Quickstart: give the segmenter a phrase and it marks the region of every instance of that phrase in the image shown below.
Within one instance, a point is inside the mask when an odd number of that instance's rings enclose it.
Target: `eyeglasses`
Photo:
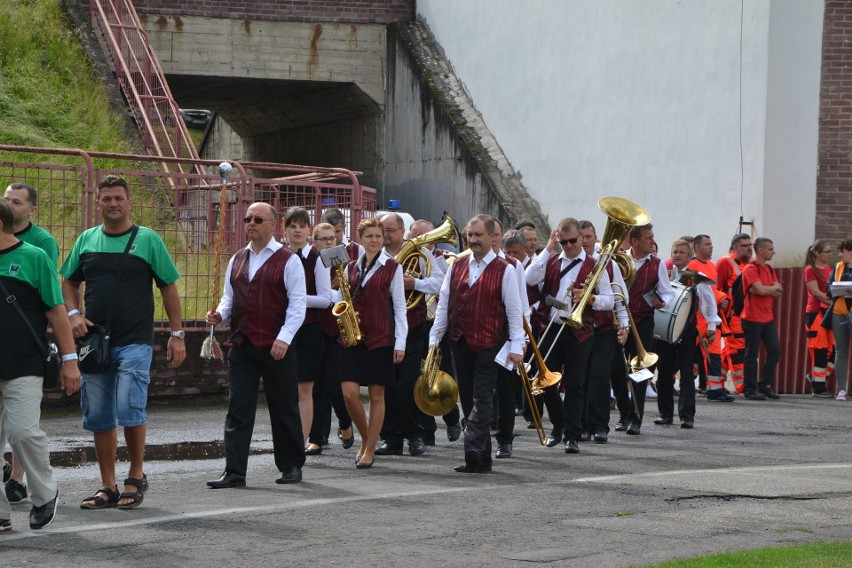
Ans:
[[[253,222],[258,225],[262,224],[264,222],[270,220],[257,216],[248,216],[243,219],[243,220],[245,224],[249,224]]]
[[[384,230],[385,234],[391,234],[397,231],[403,230],[403,228],[399,227],[401,228],[395,228],[393,229],[387,228]]]
[[[573,237],[575,238],[565,239],[559,239],[559,244],[563,246],[569,243],[571,244],[575,244],[579,241],[579,237]]]
[[[331,237],[327,237],[315,238],[314,241],[319,242],[331,242],[336,241],[336,237],[334,236],[329,236]]]

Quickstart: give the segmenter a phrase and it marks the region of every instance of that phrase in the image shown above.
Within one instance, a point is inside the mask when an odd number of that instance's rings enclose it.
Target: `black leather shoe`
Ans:
[[[641,432],[641,426],[633,422],[629,422],[631,423],[627,426],[626,433],[629,435],[639,435]]]
[[[354,430],[352,434],[349,438],[342,438],[342,445],[343,449],[347,449],[351,448],[354,444],[355,440]]]
[[[460,438],[462,430],[461,426],[458,422],[454,425],[447,426],[447,437],[448,441],[452,442],[456,441]]]
[[[547,438],[546,443],[546,447],[554,447],[558,445],[562,440],[563,435],[561,431],[552,431],[550,435]]]
[[[225,471],[219,479],[207,482],[207,486],[216,489],[241,487],[245,487],[246,483],[244,476],[239,475]]]
[[[461,473],[478,473],[480,474],[489,473],[493,470],[491,464],[487,464],[481,465],[475,469],[470,468],[467,464],[463,464],[454,467],[454,471]]]
[[[766,398],[776,400],[782,398],[770,387],[766,387],[759,389],[761,394],[762,393]]]
[[[512,455],[512,443],[505,443],[503,444],[498,444],[498,448],[496,454],[496,458],[510,458]]]
[[[424,441],[420,438],[414,438],[409,441],[408,451],[410,455],[415,456],[422,455],[426,450],[426,446]],[[379,454],[378,450],[376,453]]]
[[[628,424],[629,423],[625,420],[620,420],[620,421],[616,423],[616,425],[614,429],[616,431],[623,431],[627,430]]]
[[[278,484],[287,484],[298,483],[302,481],[302,470],[296,466],[292,466],[289,470],[283,471],[281,476],[275,482]]]
[[[322,446],[314,444],[308,444],[308,445],[305,450],[305,455],[320,455],[322,452]],[[311,447],[314,446],[316,447]]]
[[[672,425],[673,423],[673,418],[669,417],[659,417],[654,420],[654,424],[657,425]]]
[[[745,399],[756,401],[766,401],[766,396],[758,392],[747,392],[743,394]]]
[[[605,432],[601,431],[594,434],[593,439],[595,443],[603,444],[608,442],[608,434]]]
[[[356,463],[356,468],[359,469],[368,469],[372,467],[374,463],[375,459],[374,457],[374,460],[370,462],[365,462],[361,460],[357,460]]]
[[[581,442],[587,442],[591,441],[592,436],[590,432],[585,431],[581,433],[579,440]]]
[[[577,440],[568,440],[565,445],[565,452],[571,454],[576,454],[580,452],[579,446]]]
[[[693,429],[694,427],[694,422],[690,420],[684,420],[686,421],[682,421],[681,426],[682,429]]]
[[[33,506],[29,516],[29,525],[32,530],[36,530],[41,529],[49,525],[55,518],[57,509],[59,494],[59,489],[57,489],[55,496],[52,500],[41,506]]]
[[[403,455],[403,447],[395,447],[390,445],[386,442],[383,442],[375,451],[376,455]]]

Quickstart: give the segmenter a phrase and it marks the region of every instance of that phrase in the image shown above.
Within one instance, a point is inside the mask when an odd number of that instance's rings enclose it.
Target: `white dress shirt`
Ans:
[[[675,294],[670,282],[668,272],[665,265],[665,262],[661,261],[658,268],[658,281],[655,288],[657,294],[664,305],[663,307],[668,306],[673,299]],[[628,257],[633,261],[636,272],[653,256],[651,254],[639,259],[635,259],[632,253],[632,249],[627,251]]]
[[[501,295],[509,326],[509,340],[511,344],[510,351],[514,354],[521,355],[526,341],[525,333],[523,329],[521,300],[518,292],[517,277],[511,264],[507,264],[502,280]],[[440,290],[436,315],[429,337],[429,346],[437,345],[442,338],[448,326],[448,311],[452,274],[454,264],[449,266]],[[498,257],[491,249],[481,261],[477,261],[471,254],[469,262],[469,286],[472,288],[490,262]]]
[[[587,254],[581,249],[579,255],[574,259],[570,259],[565,255],[564,251],[559,254],[560,263],[559,267],[560,272],[569,266],[575,260],[580,260],[560,280],[556,299],[571,304],[571,290],[575,287],[580,287],[583,282],[575,282]],[[592,309],[600,311],[613,311],[614,303],[609,275],[604,271],[596,287]],[[545,279],[546,267],[551,254],[549,250],[545,249],[539,254],[537,259],[531,264],[526,273],[526,284],[531,285],[543,284]],[[571,313],[551,307],[550,312],[550,317],[567,318]]]
[[[284,269],[284,288],[283,292],[289,298],[284,322],[277,336],[278,340],[290,345],[294,336],[304,321],[306,305],[306,297],[305,274],[301,260],[294,253],[286,263]],[[246,246],[249,261],[248,272],[249,281],[253,280],[257,272],[270,257],[284,245],[277,242],[273,238],[259,253],[255,253],[250,243]],[[234,257],[231,257],[225,275],[224,292],[216,311],[222,318],[223,325],[231,319],[233,305],[233,289],[231,283],[231,279]]]
[[[402,269],[401,265],[398,265],[392,279],[390,288],[395,327],[394,334],[395,341],[394,350],[405,351],[408,330],[406,302]],[[365,276],[361,270],[361,287],[365,286],[380,267],[385,265],[387,261],[393,259],[385,252],[380,250],[375,266]],[[333,290],[333,301],[337,302],[341,301],[342,297],[339,290]],[[365,255],[362,254],[357,261],[360,270]],[[348,280],[349,270],[344,270],[346,275]]]
[[[629,320],[627,312],[627,306],[629,303],[629,293],[628,288],[625,282],[619,265],[613,260],[611,260],[613,275],[611,286],[613,294],[614,305],[619,329],[625,329],[629,327]],[[623,294],[624,298],[623,303],[621,298],[615,296],[615,292]],[[593,256],[597,261],[600,255],[598,251]]]
[[[316,290],[316,294],[310,294],[306,295],[306,304],[308,308],[327,309],[332,300],[330,269],[324,266],[321,257],[318,256],[314,268],[314,278]],[[313,247],[311,245],[307,245],[299,251],[303,258],[307,259]]]
[[[426,294],[438,295],[444,278],[446,262],[438,263],[435,257],[426,247],[422,247],[418,250],[425,256],[419,258],[419,262],[421,273],[425,270],[427,259],[430,264],[430,276],[427,278],[416,279],[414,283],[414,290]]]
[[[529,321],[530,317],[530,309],[529,300],[526,289],[526,278],[522,263],[516,259],[512,259],[518,264],[514,271],[515,272],[522,312],[525,318]],[[500,250],[496,253],[499,258],[506,260],[506,256],[504,251]]]

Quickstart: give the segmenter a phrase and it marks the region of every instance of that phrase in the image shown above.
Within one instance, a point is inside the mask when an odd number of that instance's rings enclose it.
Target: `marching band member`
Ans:
[[[626,296],[623,300],[614,296],[615,313],[617,320],[617,330],[613,323],[612,313],[603,311],[595,311],[595,325],[589,362],[584,388],[586,395],[586,403],[583,415],[581,441],[589,441],[593,439],[596,443],[607,443],[609,430],[610,408],[610,370],[615,359],[620,363],[623,359],[620,350],[627,338],[629,330],[629,320],[627,314],[626,303],[630,297],[620,267],[612,259],[605,270],[611,282],[614,294],[618,292]],[[581,245],[587,256],[592,256],[597,262],[600,253],[596,251],[597,237],[594,225],[589,220],[580,220],[580,231]]]
[[[373,465],[378,437],[384,421],[385,409],[385,387],[394,380],[394,365],[401,363],[405,353],[406,338],[408,331],[402,270],[397,262],[382,251],[385,231],[381,222],[376,218],[362,220],[358,227],[359,240],[364,248],[364,255],[348,264],[347,275],[355,311],[360,315],[360,326],[364,339],[360,344],[343,349],[340,370],[343,394],[347,409],[361,437],[361,446],[357,454],[356,465],[357,469],[367,469]],[[360,399],[360,384],[368,385],[369,407],[369,420]],[[334,300],[340,300],[340,291],[335,291]]]
[[[298,256],[304,268],[306,291],[306,312],[304,322],[293,339],[292,347],[297,355],[297,373],[299,396],[299,407],[304,440],[309,437],[314,411],[313,399],[314,381],[319,379],[323,354],[323,339],[319,317],[320,310],[328,308],[331,304],[330,270],[323,265],[318,251],[307,242],[310,229],[310,219],[307,211],[300,207],[291,207],[284,217],[285,234],[288,248]],[[321,443],[308,443],[305,454],[314,455],[321,453],[322,449]]]
[[[653,340],[654,310],[665,307],[674,297],[665,266],[658,257],[653,255],[654,237],[652,224],[632,227],[628,234],[629,243],[628,258],[634,263],[635,277],[629,289],[629,308],[640,340],[643,346],[650,346]],[[637,384],[634,389],[635,403],[631,404],[628,395],[627,381],[631,380],[620,362],[614,362],[611,380],[620,415],[619,423],[615,427],[615,431],[626,431],[630,435],[639,435],[641,431],[642,417],[644,413],[645,389],[646,383]],[[628,360],[639,352],[634,337],[629,335],[624,349]]]
[[[562,381],[565,388],[565,396],[562,409],[564,424],[565,452],[572,454],[579,453],[578,441],[581,435],[582,415],[585,404],[583,386],[586,376],[592,344],[591,340],[594,323],[594,310],[610,313],[613,308],[613,298],[609,277],[604,271],[582,316],[584,328],[564,330],[562,320],[570,315],[570,307],[563,309],[549,306],[545,301],[540,302],[538,310],[533,314],[533,330],[540,333],[553,321],[539,342],[540,350],[550,354],[545,357],[546,366],[555,371],[565,370]],[[526,273],[527,285],[542,285],[542,298],[550,296],[560,302],[565,302],[570,295],[576,303],[583,296],[586,277],[594,270],[596,264],[593,258],[587,255],[579,242],[580,225],[576,219],[569,217],[560,221],[558,227],[552,231],[547,245]],[[550,251],[558,241],[563,251],[558,255],[553,255]],[[553,417],[552,406],[548,404],[548,412]],[[548,439],[548,447],[555,444]]]
[[[477,215],[468,222],[466,232],[471,254],[458,259],[449,267],[441,287],[436,318],[429,337],[429,346],[438,345],[446,331],[451,340],[462,407],[471,409],[464,435],[465,463],[454,468],[459,473],[484,473],[492,470],[490,428],[492,409],[492,394],[497,378],[498,365],[495,358],[508,337],[510,344],[506,364],[517,365],[522,361],[524,338],[521,305],[513,267],[494,253],[491,247],[491,236],[494,232],[494,220],[486,215]]]
[[[394,370],[394,380],[386,388],[386,410],[384,424],[381,430],[382,443],[376,450],[377,455],[402,455],[404,442],[407,438],[409,455],[416,456],[425,453],[425,432],[426,416],[417,406],[414,399],[414,385],[420,374],[421,363],[425,357],[429,327],[426,315],[427,309],[425,300],[421,300],[418,305],[406,312],[408,330],[403,361]],[[405,227],[403,218],[397,213],[389,213],[380,218],[384,229],[384,254],[395,259],[404,244]],[[415,278],[407,274],[403,274],[404,291],[415,290],[422,293],[438,294],[444,275],[437,262],[432,262],[429,278]],[[418,251],[424,256],[418,257],[420,273],[424,273],[426,266],[424,259],[432,256],[428,250],[422,248]]]

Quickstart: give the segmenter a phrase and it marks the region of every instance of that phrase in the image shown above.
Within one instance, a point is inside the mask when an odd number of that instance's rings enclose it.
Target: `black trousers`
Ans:
[[[744,393],[750,393],[772,387],[776,367],[780,358],[781,350],[777,327],[775,320],[763,323],[741,320],[742,326],[745,336],[746,350],[744,368]],[[758,380],[758,359],[761,343],[766,347],[766,358]]]
[[[338,419],[338,426],[344,430],[352,426],[351,418],[346,408],[343,398],[339,373],[341,352],[343,348],[338,342],[336,337],[329,337],[323,333],[324,343],[323,360],[319,380],[314,383],[312,395],[313,396],[314,412],[309,438],[310,443],[320,445],[329,438],[331,427],[331,415],[332,407]]]
[[[514,437],[515,411],[515,402],[514,387],[521,379],[515,371],[510,371],[501,366],[498,371],[496,390],[497,431],[495,437],[498,443],[502,444],[507,443],[511,443]]]
[[[565,440],[579,440],[582,428],[582,416],[585,406],[585,395],[583,385],[585,381],[593,342],[591,338],[581,342],[576,337],[572,330],[566,326],[562,333],[559,333],[560,325],[553,325],[541,340],[539,348],[543,355],[550,351],[550,355],[545,358],[545,364],[550,371],[562,373],[562,383],[565,392],[562,404],[562,425]],[[548,404],[548,397],[559,396],[555,386],[544,390],[545,404]],[[558,428],[552,414],[551,419],[554,424],[554,431]],[[550,349],[556,338],[556,344]]]
[[[499,366],[494,359],[502,346],[497,346],[477,352],[472,351],[463,335],[452,347],[456,370],[459,393],[463,409],[470,408],[466,415],[468,419],[464,435],[464,445],[465,453],[472,451],[479,453],[481,463],[487,465],[492,463],[490,427],[493,403],[492,399],[497,377]]]
[[[280,471],[285,471],[294,466],[300,468],[304,465],[305,457],[298,403],[298,394],[295,353],[288,351],[286,356],[278,361],[274,360],[267,349],[259,350],[254,348],[248,340],[244,340],[240,345],[234,344],[228,353],[229,371],[229,403],[224,432],[224,445],[226,460],[226,471],[245,476],[256,413],[260,378],[263,378],[264,387],[271,424],[275,464]]]
[[[680,343],[675,345],[661,340],[656,341],[654,349],[658,356],[657,401],[660,417],[668,419],[674,417],[674,374],[680,371],[680,394],[678,400],[678,415],[681,421],[694,421],[696,409],[693,365],[696,347],[697,330],[694,318],[687,323]]]
[[[641,426],[644,409],[646,382],[632,384],[636,405],[632,404],[630,400],[627,381],[629,381],[623,360],[619,357],[613,357],[611,381],[621,419]],[[653,337],[654,319],[652,315],[636,323],[636,329],[643,346],[647,351],[653,344]],[[625,351],[628,361],[638,354],[634,338],[631,331],[625,346]],[[656,366],[650,366],[649,371],[653,372]],[[635,412],[638,405],[639,415]]]
[[[582,430],[591,433],[609,433],[610,403],[610,373],[613,359],[617,349],[621,351],[617,341],[617,333],[615,329],[605,331],[595,332],[592,339],[592,344],[585,384],[586,402]],[[622,357],[619,352],[618,357]]]
[[[417,406],[414,400],[414,385],[421,373],[422,363],[425,357],[428,344],[429,323],[425,322],[409,330],[403,362],[394,366],[394,382],[385,388],[385,417],[380,437],[389,445],[396,448],[402,447],[404,439],[424,438],[426,416]]]

